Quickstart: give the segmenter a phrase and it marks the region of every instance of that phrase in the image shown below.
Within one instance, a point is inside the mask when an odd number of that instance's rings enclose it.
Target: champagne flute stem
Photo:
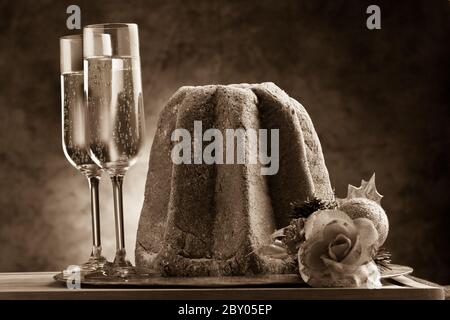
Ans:
[[[101,239],[100,218],[99,195],[99,186],[100,178],[97,176],[90,176],[88,178],[91,196],[91,208],[92,230],[92,237],[93,247],[92,256],[97,257],[101,255]]]
[[[125,250],[124,222],[123,217],[123,193],[122,189],[123,181],[123,175],[116,175],[111,177],[113,188],[115,219],[116,245],[116,251],[115,264],[121,265],[122,264],[127,264]]]

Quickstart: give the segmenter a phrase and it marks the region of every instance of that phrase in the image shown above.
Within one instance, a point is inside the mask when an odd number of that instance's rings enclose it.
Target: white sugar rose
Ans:
[[[372,260],[377,250],[378,233],[370,219],[360,218],[353,220],[344,212],[337,210],[321,210],[314,213],[305,221],[305,240],[301,245],[298,253],[299,269],[302,278],[305,282],[314,287],[355,287],[374,288],[381,287],[379,270]]]

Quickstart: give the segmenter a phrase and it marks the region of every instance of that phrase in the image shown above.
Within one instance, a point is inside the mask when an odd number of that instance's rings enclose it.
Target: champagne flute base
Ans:
[[[97,257],[91,256],[89,259],[89,261],[85,263],[80,266],[82,271],[89,272],[111,268],[112,264],[112,263],[107,261],[105,257],[101,256]]]
[[[88,261],[82,264],[78,265],[70,265],[64,270],[62,272],[64,278],[69,278],[78,273],[82,278],[88,274],[95,272],[102,272],[112,267],[112,263],[106,260],[106,258],[102,256],[91,256]]]

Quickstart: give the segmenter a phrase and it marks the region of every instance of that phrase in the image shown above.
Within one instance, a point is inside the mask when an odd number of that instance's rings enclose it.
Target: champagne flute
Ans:
[[[139,50],[138,29],[136,24],[111,23],[105,24],[89,25],[83,29],[84,47],[85,95],[87,99],[89,124],[90,128],[90,157],[109,174],[113,187],[116,241],[116,253],[112,268],[105,274],[114,277],[128,278],[142,273],[137,271],[126,257],[123,210],[122,183],[127,170],[137,162],[139,152],[142,149],[145,131],[144,124],[145,122],[143,104]]]
[[[101,270],[106,266],[107,261],[102,255],[100,228],[99,186],[102,170],[98,165],[93,162],[89,155],[88,136],[86,130],[86,113],[83,88],[84,78],[82,59],[82,35],[73,35],[60,38],[61,93],[62,111],[62,143],[64,153],[68,161],[88,179],[91,196],[92,244],[92,251],[88,261],[79,267],[82,272],[87,272]],[[66,270],[62,274],[66,273],[70,274],[73,270]]]

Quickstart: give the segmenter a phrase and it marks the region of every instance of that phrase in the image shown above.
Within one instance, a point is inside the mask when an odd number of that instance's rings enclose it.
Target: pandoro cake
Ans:
[[[180,88],[171,98],[161,113],[151,150],[145,192],[145,198],[139,222],[135,252],[137,266],[150,267],[167,276],[205,276],[297,273],[297,265],[291,258],[273,259],[258,253],[258,248],[269,243],[272,232],[289,224],[292,203],[299,203],[315,196],[324,199],[333,199],[333,193],[319,140],[309,116],[303,106],[272,83],[256,84],[216,85]],[[203,130],[214,128],[224,131],[228,129],[279,129],[279,168],[275,175],[261,175],[261,163],[251,164],[174,164],[170,153],[176,143],[171,138],[175,128],[187,129],[194,137],[194,121],[201,121]],[[255,149],[246,148],[247,155]]]

